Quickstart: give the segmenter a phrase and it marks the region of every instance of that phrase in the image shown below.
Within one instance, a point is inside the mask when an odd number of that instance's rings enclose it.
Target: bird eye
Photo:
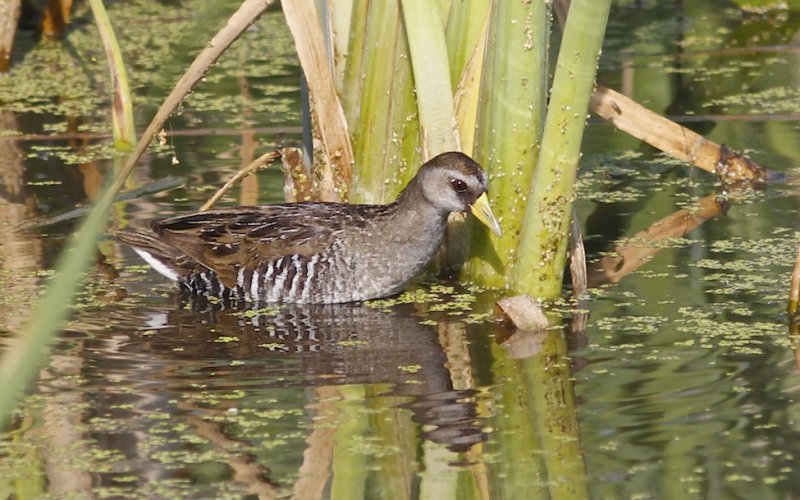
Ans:
[[[453,178],[455,179],[450,180],[451,185],[454,190],[458,193],[462,193],[467,191],[468,187],[466,183],[462,180]]]

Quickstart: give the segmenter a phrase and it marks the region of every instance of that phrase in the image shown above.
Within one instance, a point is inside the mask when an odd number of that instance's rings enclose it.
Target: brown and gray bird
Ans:
[[[423,164],[417,174],[393,203],[382,205],[359,205],[314,202],[234,207],[189,214],[152,222],[152,233],[123,230],[114,235],[129,245],[157,271],[195,293],[213,295],[226,299],[267,302],[318,303],[354,302],[389,296],[397,293],[425,267],[443,240],[448,213],[470,211],[499,236],[500,228],[488,204],[486,175],[477,163],[462,153],[448,151]]]

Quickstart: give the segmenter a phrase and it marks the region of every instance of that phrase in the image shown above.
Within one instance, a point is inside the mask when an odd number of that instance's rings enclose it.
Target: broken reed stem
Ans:
[[[679,210],[653,223],[646,229],[635,234],[631,239],[639,243],[627,245],[618,245],[606,256],[599,261],[592,262],[588,269],[588,287],[593,288],[610,283],[617,283],[624,277],[651,260],[653,256],[660,252],[665,247],[656,243],[672,238],[681,238],[708,220],[725,213],[728,204],[718,199],[718,193],[713,193],[695,201],[693,206]]]
[[[611,89],[597,85],[590,102],[591,110],[621,130],[682,161],[688,162],[708,172],[717,174],[723,182],[732,182],[744,180],[763,181],[767,173],[763,167],[743,156],[729,153],[724,147],[646,108],[629,98]]]
[[[207,201],[202,206],[198,211],[206,211],[213,207],[215,203],[219,201],[223,196],[239,182],[247,176],[262,168],[267,166],[276,160],[281,157],[281,153],[276,150],[264,154],[250,163],[239,171],[224,185]]]
[[[795,265],[792,273],[788,305],[787,310],[790,316],[794,317],[798,309],[798,304],[800,301],[800,246],[798,246],[798,251]]]
[[[572,281],[572,287],[573,297],[580,299],[585,298],[588,290],[588,273],[585,249],[581,230],[576,211],[573,209],[570,227],[569,242],[569,264]]]
[[[597,83],[590,101],[590,110],[619,129],[680,160],[717,175],[721,181],[730,183],[743,180],[762,181],[769,177],[767,170],[762,166],[742,155],[729,153],[724,147],[681,125],[643,106],[627,96],[601,85]],[[556,16],[563,31],[571,4],[571,0],[557,0],[554,5]]]

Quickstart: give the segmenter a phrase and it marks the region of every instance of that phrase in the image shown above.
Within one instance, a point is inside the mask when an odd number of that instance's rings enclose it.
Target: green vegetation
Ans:
[[[352,0],[332,12],[334,78],[356,156],[351,201],[389,201],[424,157],[454,138],[491,171],[493,208],[509,228],[499,240],[477,225],[465,230],[471,249],[463,275],[481,286],[422,285],[397,297],[339,311],[334,321],[301,316],[282,306],[243,311],[199,311],[166,304],[172,289],[129,267],[121,278],[95,279],[83,294],[56,278],[79,279],[95,249],[89,225],[103,226],[102,210],[93,212],[57,272],[8,270],[0,272],[3,311],[21,312],[50,283],[24,337],[8,341],[2,383],[14,390],[39,375],[41,384],[19,405],[5,389],[0,405],[15,416],[14,429],[0,441],[0,494],[18,496],[297,497],[558,498],[608,497],[797,496],[797,375],[782,310],[788,268],[796,253],[796,192],[792,184],[770,186],[768,194],[748,190],[722,223],[709,223],[688,234],[651,241],[639,232],[679,206],[697,213],[696,192],[715,201],[711,176],[687,176],[678,162],[659,156],[609,125],[593,127],[580,180],[573,183],[584,113],[561,93],[585,97],[593,79],[599,26],[581,20],[573,42],[561,41],[563,60],[548,61],[551,32],[547,3],[507,1],[367,2]],[[608,49],[612,69],[635,67],[634,97],[666,108],[682,78],[694,92],[693,113],[792,113],[797,107],[793,48],[754,61],[751,30],[737,34],[730,17],[708,18],[719,2],[691,4],[705,14],[692,17],[678,58],[656,44],[673,26],[660,18],[629,32],[632,3],[620,2],[620,17],[610,24],[633,49],[621,55]],[[182,128],[296,125],[295,73],[281,14],[264,15],[205,77],[171,121]],[[80,133],[110,131],[110,100],[99,91],[106,68],[96,31],[91,27],[66,34],[76,51],[54,44],[36,45],[0,84],[0,98],[10,111],[49,117],[42,132],[57,135],[76,131],[67,125],[81,117]],[[647,262],[621,282],[592,291],[592,319],[583,345],[557,327],[545,333],[518,332],[507,340],[492,319],[493,287],[507,286],[544,297],[561,294],[562,231],[573,200],[597,247],[592,255],[625,260],[624,249],[648,248]],[[198,32],[222,25],[229,11],[206,22],[168,17],[179,9],[159,4],[168,18],[147,2],[108,4],[136,91],[140,124],[206,41]],[[155,150],[143,178],[168,174],[191,177],[186,191],[159,206],[176,211],[198,206],[220,180],[219,165],[229,162],[239,144],[208,133],[200,140],[177,137],[176,145]],[[717,122],[716,140],[774,151],[775,164],[797,165],[795,121],[749,121],[739,118]],[[40,158],[20,185],[38,194],[69,189],[68,180],[41,175],[40,165],[108,159],[115,154],[108,141],[80,149],[51,140],[26,152]],[[57,320],[71,308],[77,312],[50,365],[41,363],[41,348],[62,330]],[[742,40],[739,66],[717,56],[719,34]],[[55,491],[60,470],[85,482],[69,492]],[[428,70],[445,89],[417,88],[418,75]],[[124,32],[147,24],[143,51]],[[785,13],[781,9],[758,36],[795,28],[776,25]],[[593,21],[602,3],[573,1]],[[60,244],[61,227],[44,240],[49,256]],[[120,287],[132,294],[109,304],[101,299]],[[0,148],[15,134],[29,133],[9,126],[0,133]],[[434,69],[413,63],[420,53],[437,61]],[[145,481],[142,468],[165,473],[165,479]],[[627,73],[609,71],[603,77],[613,87]],[[574,313],[573,303],[552,305],[565,317]],[[547,283],[529,279],[538,265]],[[267,75],[281,83],[270,87],[258,78]],[[548,67],[558,84],[548,92]],[[173,148],[182,164],[168,166]],[[232,11],[239,1],[212,6]],[[415,31],[424,41],[407,39]]]

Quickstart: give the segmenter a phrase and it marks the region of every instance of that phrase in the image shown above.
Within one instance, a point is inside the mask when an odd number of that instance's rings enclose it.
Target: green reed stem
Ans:
[[[574,0],[571,5],[558,58],[538,163],[530,190],[521,229],[518,258],[513,267],[512,283],[517,290],[545,300],[554,299],[560,294],[566,255],[567,239],[582,137],[610,6],[610,0]]]

